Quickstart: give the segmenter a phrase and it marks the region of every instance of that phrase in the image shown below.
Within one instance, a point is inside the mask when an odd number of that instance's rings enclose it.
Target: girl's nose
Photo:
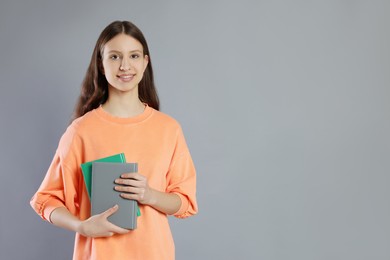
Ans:
[[[129,70],[130,68],[130,63],[128,59],[127,58],[123,58],[121,63],[120,70],[125,71]]]

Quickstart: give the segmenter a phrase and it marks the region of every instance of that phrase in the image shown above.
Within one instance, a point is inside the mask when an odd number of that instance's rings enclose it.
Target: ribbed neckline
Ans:
[[[95,113],[100,117],[106,120],[114,123],[123,124],[134,124],[139,123],[147,119],[153,113],[153,109],[147,105],[145,105],[145,107],[144,111],[140,114],[136,116],[132,117],[120,117],[114,116],[109,113],[102,108],[102,106],[99,106],[99,107],[95,109]]]

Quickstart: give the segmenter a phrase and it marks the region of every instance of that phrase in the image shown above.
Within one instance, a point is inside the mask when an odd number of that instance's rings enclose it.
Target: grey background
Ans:
[[[0,107],[1,122],[0,259],[71,259],[74,235],[42,221],[29,206],[29,200],[43,179],[61,136],[68,124],[93,47],[101,30],[113,20],[131,20],[141,28],[148,40],[163,111],[181,121],[198,173],[198,189],[199,215],[186,220],[171,220],[177,250],[177,259],[268,259],[276,260],[390,259],[390,191],[389,187],[390,123],[390,1],[384,1],[74,1],[4,1],[0,2],[0,72],[1,84]]]

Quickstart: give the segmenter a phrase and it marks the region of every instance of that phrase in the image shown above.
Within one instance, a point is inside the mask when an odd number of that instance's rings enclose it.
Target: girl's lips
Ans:
[[[128,74],[124,74],[122,75],[118,75],[117,77],[121,80],[126,82],[131,81],[134,77],[133,73],[132,75]]]

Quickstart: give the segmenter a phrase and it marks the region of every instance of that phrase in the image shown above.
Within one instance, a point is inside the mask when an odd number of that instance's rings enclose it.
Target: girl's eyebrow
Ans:
[[[108,53],[123,53],[121,51],[115,50],[112,50],[108,51]],[[133,53],[137,52],[142,53],[142,51],[138,49],[133,50],[129,51],[129,53]]]

